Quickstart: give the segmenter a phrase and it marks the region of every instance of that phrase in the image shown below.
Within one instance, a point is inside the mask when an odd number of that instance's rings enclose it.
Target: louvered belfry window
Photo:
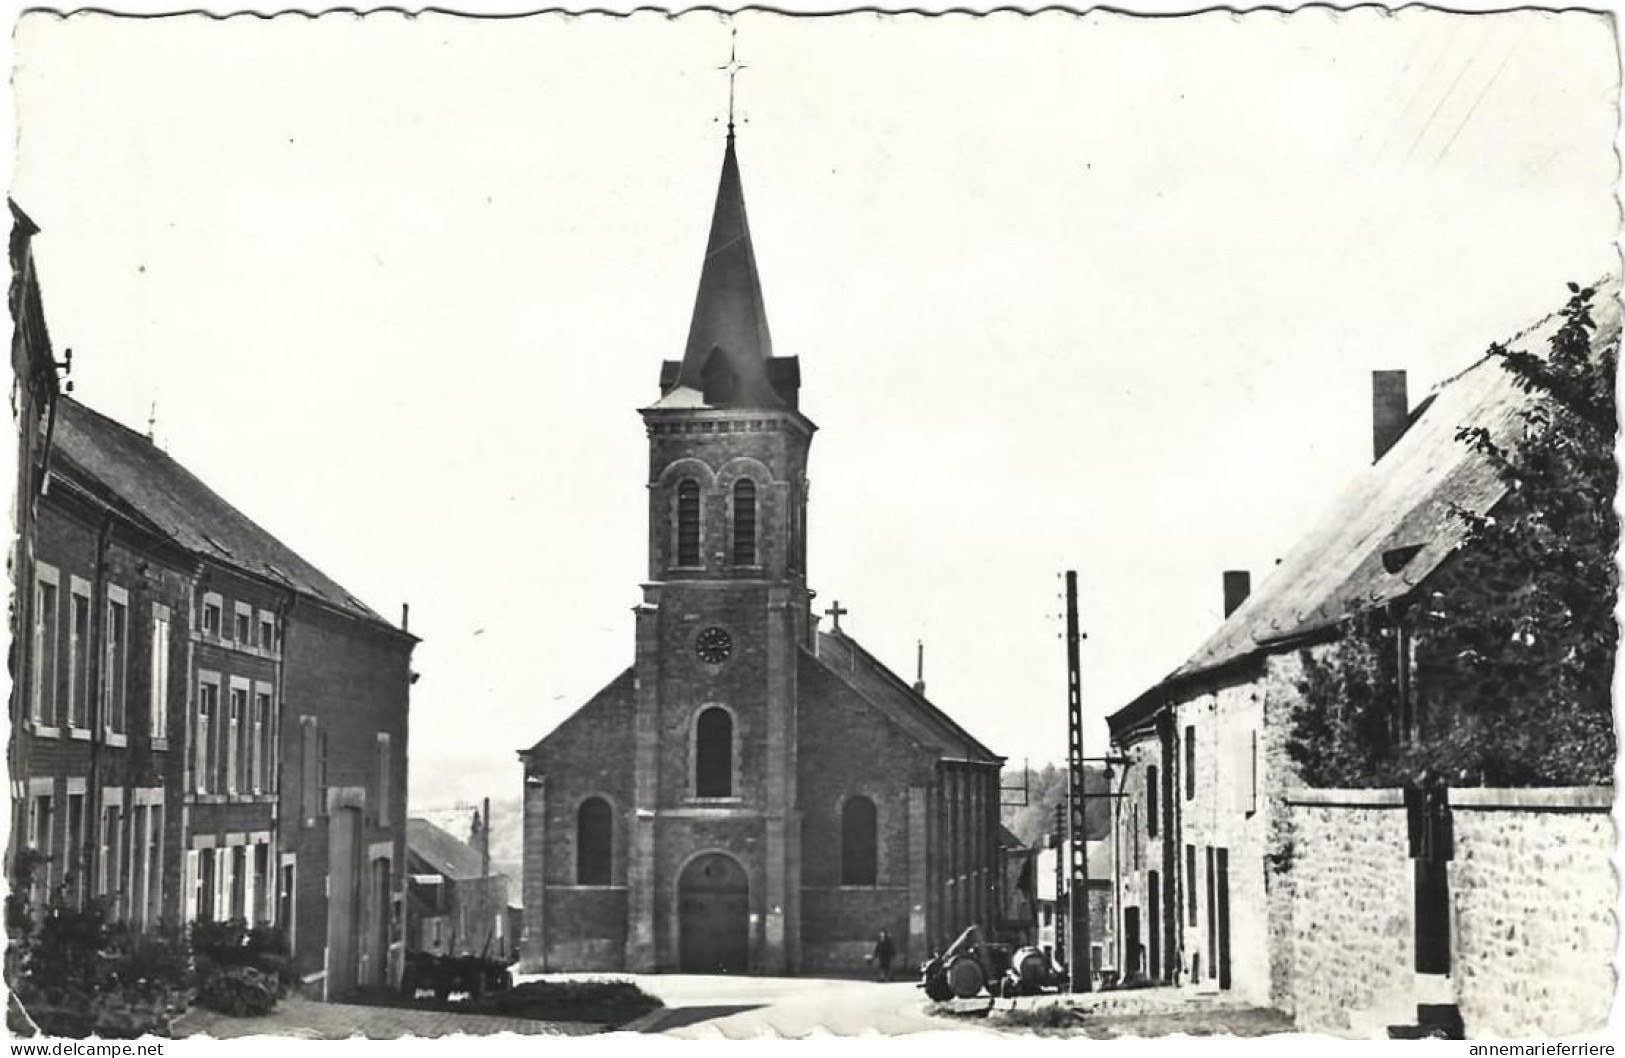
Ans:
[[[743,566],[753,566],[757,564],[757,536],[756,532],[757,514],[755,483],[748,479],[741,479],[735,485],[733,491],[733,537],[732,544],[733,564]]]
[[[692,480],[684,480],[678,485],[676,508],[677,530],[677,566],[700,566],[700,497],[698,484]]]

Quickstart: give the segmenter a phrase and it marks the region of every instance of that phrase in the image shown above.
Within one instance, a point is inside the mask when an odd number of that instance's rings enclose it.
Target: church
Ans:
[[[791,974],[862,972],[881,929],[891,933],[901,967],[923,960],[968,926],[993,927],[1000,904],[1000,757],[961,727],[841,629],[838,603],[821,630],[807,576],[807,465],[815,426],[798,406],[799,360],[773,355],[730,121],[709,238],[684,356],[661,364],[658,400],[641,410],[649,440],[648,575],[636,613],[633,663],[544,738],[519,754],[524,770],[524,825],[522,970]]]

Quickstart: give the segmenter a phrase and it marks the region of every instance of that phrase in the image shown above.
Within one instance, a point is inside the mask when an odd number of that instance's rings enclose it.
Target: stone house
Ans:
[[[1403,372],[1375,372],[1373,394],[1373,464],[1356,476],[1335,503],[1250,594],[1245,572],[1225,574],[1226,620],[1186,662],[1108,719],[1114,746],[1130,760],[1119,847],[1124,857],[1123,913],[1144,924],[1142,937],[1126,931],[1128,947],[1144,943],[1144,968],[1155,979],[1199,990],[1229,991],[1246,1001],[1293,1011],[1293,936],[1307,926],[1294,921],[1292,812],[1287,798],[1300,785],[1284,746],[1294,716],[1301,707],[1304,660],[1324,655],[1350,616],[1378,614],[1397,675],[1391,724],[1398,738],[1415,738],[1430,707],[1442,710],[1450,691],[1415,679],[1414,609],[1448,584],[1465,529],[1455,512],[1489,513],[1506,493],[1489,461],[1456,438],[1464,426],[1479,426],[1506,442],[1528,397],[1493,359],[1486,357],[1441,385],[1414,407],[1408,403]],[[1598,301],[1604,342],[1614,340],[1618,326],[1612,284]],[[1514,340],[1523,347],[1542,350],[1555,322],[1547,320]],[[1442,877],[1442,867],[1422,858],[1402,869]]]
[[[435,954],[478,955],[505,960],[517,954],[510,926],[510,894],[513,882],[504,874],[494,871],[477,848],[423,818],[408,819],[408,883],[407,928],[408,950]]]
[[[807,576],[807,461],[815,426],[798,407],[799,361],[772,354],[731,130],[684,358],[663,365],[659,399],[641,412],[649,440],[648,576],[637,608],[634,662],[545,737],[524,751],[524,967],[528,970],[589,970],[861,973],[880,929],[890,931],[905,966],[973,924],[991,930],[1000,914],[999,785],[1002,760],[862,647],[839,622],[846,610],[831,606],[832,628],[819,630]]]
[[[26,806],[19,821],[26,843],[48,855],[48,882],[69,884],[69,895],[111,897],[114,914],[144,928],[232,918],[286,929],[307,984],[323,994],[361,982],[384,983],[398,968],[403,939],[406,718],[412,636],[393,627],[226,502],[147,438],[69,398],[60,399],[35,536],[35,615],[22,717]]]

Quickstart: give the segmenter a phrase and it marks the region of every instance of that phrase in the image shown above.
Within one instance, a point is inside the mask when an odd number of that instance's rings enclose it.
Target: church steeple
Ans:
[[[685,352],[681,363],[668,363],[662,373],[662,392],[668,398],[685,389],[707,407],[795,408],[798,373],[794,359],[774,357],[757,266],[747,218],[733,129],[730,122],[711,226]]]

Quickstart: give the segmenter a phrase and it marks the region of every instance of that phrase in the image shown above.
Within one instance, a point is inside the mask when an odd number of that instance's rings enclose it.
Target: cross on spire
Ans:
[[[737,61],[737,27],[731,29],[730,46],[730,56],[728,62],[716,69],[726,72],[729,78],[729,99],[727,133],[730,140],[734,137],[735,121],[734,115],[735,107],[735,85],[737,73],[749,67]]]
[[[841,606],[837,599],[829,609],[823,612],[828,616],[831,617],[834,631],[841,631],[840,622],[840,617],[850,612]]]

